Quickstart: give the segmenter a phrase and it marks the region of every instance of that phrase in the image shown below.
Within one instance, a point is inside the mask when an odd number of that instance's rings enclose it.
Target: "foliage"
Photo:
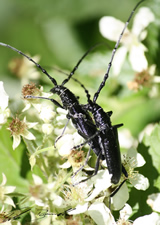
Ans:
[[[82,149],[72,152],[71,148],[83,142],[83,139],[79,136],[71,123],[68,124],[65,134],[57,143],[56,148],[54,145],[56,138],[60,135],[67,121],[65,110],[56,107],[51,103],[36,99],[28,101],[21,98],[21,90],[23,85],[23,93],[29,90],[50,98],[49,90],[53,87],[48,79],[36,69],[34,65],[7,48],[0,46],[0,78],[1,82],[0,89],[0,169],[0,203],[2,207],[0,215],[0,223],[9,220],[6,224],[43,224],[96,224],[100,225],[107,224],[142,224],[146,219],[154,224],[160,220],[158,203],[160,190],[160,167],[159,162],[160,126],[159,122],[160,118],[160,91],[159,78],[160,70],[159,57],[160,53],[159,42],[159,29],[160,21],[158,0],[153,1],[145,1],[140,7],[145,6],[149,8],[154,15],[154,21],[148,24],[146,28],[147,34],[141,43],[148,49],[144,56],[148,64],[144,70],[137,72],[130,62],[128,53],[119,74],[114,73],[114,65],[110,72],[109,78],[98,99],[98,103],[107,111],[113,110],[112,124],[124,123],[123,128],[118,129],[123,163],[131,177],[122,187],[112,200],[111,208],[112,214],[108,207],[110,191],[115,188],[110,183],[105,161],[97,176],[88,181],[72,187],[72,185],[90,174],[95,166],[96,157],[93,153],[84,171],[80,171],[73,179],[72,175],[84,161],[89,147],[85,145]],[[102,37],[98,24],[102,16],[110,15],[125,21],[134,6],[134,1],[121,1],[122,8],[115,7],[115,1],[93,0],[92,3],[81,0],[73,1],[38,1],[2,0],[0,10],[0,19],[1,41],[9,44],[25,52],[29,52],[35,60],[45,67],[56,80],[60,84],[66,77],[52,68],[56,67],[69,72],[86,50],[97,42],[104,42],[111,47],[104,45],[97,48],[86,57],[74,76],[82,82],[93,96],[103,78],[115,43]],[[82,88],[71,79],[66,86],[80,97],[80,102],[86,104],[86,97]],[[128,28],[132,34],[134,22],[134,18]],[[58,96],[51,96],[59,102]],[[126,47],[125,42],[120,45]],[[137,176],[137,181],[133,180]],[[31,82],[35,82],[36,86]]]

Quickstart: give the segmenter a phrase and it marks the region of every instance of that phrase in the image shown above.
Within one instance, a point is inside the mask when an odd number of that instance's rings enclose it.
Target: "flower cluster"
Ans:
[[[121,40],[121,47],[118,48],[114,58],[112,66],[113,66],[113,74],[118,76],[124,63],[128,52],[129,57],[128,58],[133,70],[135,71],[135,77],[132,81],[128,82],[128,87],[129,89],[137,91],[141,89],[146,86],[150,87],[152,83],[160,82],[159,76],[154,76],[156,67],[154,65],[148,66],[148,62],[145,53],[147,50],[146,46],[142,42],[147,36],[147,27],[151,23],[155,21],[155,16],[149,8],[145,7],[141,7],[135,16],[133,23],[132,30],[126,29]],[[110,16],[106,16],[101,18],[99,25],[100,33],[106,38],[112,41],[117,41],[122,30],[124,26],[124,23]],[[149,92],[153,93],[154,89]]]
[[[54,167],[58,172],[58,168],[65,170],[63,171],[59,170],[57,177],[49,176],[46,184],[43,182],[41,177],[33,175],[34,184],[30,185],[28,195],[24,198],[23,203],[27,202],[34,203],[38,207],[45,208],[50,211],[54,208],[62,209],[66,209],[66,207],[70,207],[74,209],[67,213],[75,217],[76,217],[81,213],[89,215],[96,223],[97,219],[94,212],[98,205],[98,210],[105,221],[108,221],[108,215],[114,220],[107,206],[104,202],[105,200],[116,187],[113,186],[111,182],[111,176],[106,168],[103,170],[99,170],[96,176],[82,183],[80,181],[87,178],[86,173],[87,171],[92,173],[93,169],[87,165],[83,168],[85,172],[81,170],[81,166],[85,163],[85,155],[84,150],[88,151],[88,147],[83,150],[79,150],[72,148],[83,142],[83,140],[75,131],[71,123],[67,129],[69,132],[56,140],[56,147],[58,150],[59,156],[63,157],[62,163],[59,161]],[[23,112],[29,111],[33,113],[31,108],[35,109],[38,114],[37,120],[41,120],[43,123],[34,122],[30,123],[26,121],[26,116],[22,121],[16,116],[9,125],[9,129],[13,138],[13,149],[16,149],[20,143],[22,135],[24,140],[35,141],[37,144],[36,137],[27,129],[35,128],[35,130],[43,130],[45,124],[49,124],[52,128],[54,125],[54,136],[60,135],[66,123],[66,111],[58,108],[57,110],[58,114],[56,115],[53,111],[53,107],[44,103],[40,104],[36,99],[30,99],[24,98],[25,106]],[[128,153],[123,162],[129,174],[129,180],[137,189],[146,190],[148,187],[148,179],[139,174],[134,173],[134,167],[143,166],[145,162],[140,154],[133,150]],[[54,148],[38,149],[34,152],[32,152],[28,148],[30,155],[30,162],[33,169],[37,163],[45,173],[49,175],[53,167],[49,162],[50,157],[55,157],[57,153],[48,151]],[[117,210],[121,209],[129,198],[129,192],[126,184],[124,184],[117,194],[112,199],[111,205],[112,209]],[[24,86],[23,91],[24,97],[27,95],[51,96],[43,91],[42,87],[38,88],[32,83],[30,85]],[[71,179],[71,173],[68,174],[66,170],[71,167],[74,174]],[[41,153],[46,152],[43,159],[43,163],[39,162]],[[57,217],[53,216],[48,220],[48,224],[52,221],[50,220],[56,221]],[[45,132],[43,133],[49,137],[53,129],[51,129],[51,132]],[[49,140],[45,135],[43,140],[48,140],[48,143],[52,143]],[[106,167],[106,162],[101,163]],[[53,204],[48,204],[50,200]],[[33,218],[35,213],[31,213]],[[121,196],[125,196],[125,198],[121,198]]]
[[[35,68],[34,64],[24,57],[22,58],[15,58],[10,61],[9,66],[10,71],[15,75],[21,79],[21,82],[22,86],[29,82],[31,80],[35,80],[39,79],[40,75],[40,71],[39,73]],[[38,63],[40,59],[41,58],[37,55],[38,56],[33,56],[32,59],[36,61]]]
[[[53,224],[91,224],[95,223],[99,225],[130,224],[136,225],[144,223],[147,224],[158,224],[160,221],[160,204],[160,193],[149,194],[146,202],[153,212],[148,215],[145,215],[138,218],[133,221],[129,220],[139,204],[130,206],[127,202],[130,198],[131,187],[138,191],[146,191],[150,186],[149,179],[140,173],[137,168],[145,166],[145,160],[141,154],[136,150],[139,146],[138,142],[128,129],[123,129],[119,131],[119,139],[121,148],[125,151],[122,157],[122,164],[128,173],[128,177],[122,176],[118,184],[114,185],[111,182],[112,174],[109,174],[105,159],[100,164],[100,168],[95,176],[86,179],[94,173],[96,160],[92,157],[92,153],[88,155],[89,148],[87,144],[83,145],[84,140],[77,132],[73,125],[67,117],[67,111],[61,108],[55,107],[51,101],[46,101],[41,98],[50,98],[53,94],[45,93],[42,86],[37,86],[33,83],[26,84],[29,80],[31,74],[38,78],[39,74],[35,69],[31,63],[24,58],[24,60],[15,59],[10,64],[10,69],[20,77],[24,85],[22,91],[24,105],[20,114],[10,119],[9,98],[4,89],[3,82],[0,82],[0,124],[1,128],[5,125],[10,132],[13,139],[12,146],[15,154],[23,139],[24,151],[27,151],[31,170],[26,172],[24,184],[26,193],[15,192],[16,186],[6,186],[8,176],[2,175],[2,181],[0,185],[0,201],[2,208],[0,215],[0,223],[5,221],[7,225],[15,224],[20,225],[20,222],[14,220],[20,215],[26,212],[30,213],[31,220],[38,224],[44,224],[48,225]],[[132,30],[127,29],[121,41],[122,46],[118,49],[113,62],[113,73],[117,76],[120,72],[123,64],[128,53],[130,63],[132,68],[136,73],[134,80],[128,83],[129,88],[137,91],[141,89],[145,86],[149,87],[153,83],[159,82],[158,76],[155,76],[155,65],[149,66],[145,53],[147,49],[142,42],[147,36],[147,26],[156,19],[150,9],[142,7],[135,17],[133,24]],[[117,41],[124,24],[113,17],[103,17],[99,24],[102,35],[110,40]],[[26,207],[26,211],[22,211],[15,210],[15,217],[12,213],[11,207],[16,207],[11,195],[22,199],[18,202]],[[112,214],[112,210],[121,212],[117,221]],[[143,141],[144,134],[141,133],[138,140]],[[21,170],[17,172],[23,172],[25,165],[21,165]],[[112,193],[116,194],[110,198]],[[149,93],[151,97],[154,94]],[[34,95],[39,98],[33,98]]]
[[[145,30],[149,24],[155,20],[154,14],[153,14],[149,8],[145,7],[141,7],[135,17],[133,22],[133,26],[131,31],[127,29],[124,34],[121,41],[122,45],[117,51],[113,62],[113,68],[114,74],[118,75],[120,73],[121,69],[126,57],[128,51],[129,55],[129,60],[134,71],[139,72],[140,72],[147,69],[148,63],[144,53],[148,49],[140,42],[145,39],[147,35],[147,31]],[[103,36],[108,39],[113,41],[117,41],[121,32],[122,31],[124,27],[124,23],[114,18],[109,16],[104,16],[106,17],[102,17],[99,23],[100,31]]]

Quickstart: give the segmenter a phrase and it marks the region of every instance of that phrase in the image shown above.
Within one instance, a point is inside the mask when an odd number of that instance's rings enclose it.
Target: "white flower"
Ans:
[[[136,73],[134,78],[133,80],[128,82],[127,84],[129,89],[137,91],[143,88],[144,87],[150,87],[150,86],[152,87],[149,93],[150,98],[151,97],[155,97],[153,96],[157,93],[155,93],[155,89],[156,85],[152,85],[155,84],[160,83],[160,77],[158,76],[154,76],[156,68],[156,66],[154,64],[152,65],[146,69],[141,71],[141,72]]]
[[[87,211],[88,207],[88,203],[83,203],[85,204],[78,204],[74,210],[72,212],[72,210],[69,212],[67,213],[70,215],[74,215],[84,213]]]
[[[95,222],[96,224],[103,225],[116,225],[116,223],[113,216],[112,215],[110,210],[106,207],[104,203],[100,203],[96,202],[94,203],[89,207],[88,212],[91,217]]]
[[[33,80],[38,79],[40,76],[40,71],[37,70],[35,64],[27,59],[28,58],[25,57],[21,58],[16,58],[12,59],[10,63],[9,62],[9,67],[12,73],[16,74],[17,76],[21,78],[22,87],[24,84],[29,83],[30,79]],[[41,59],[40,58],[37,54],[36,56],[33,56],[32,59],[36,62],[37,62]]]
[[[63,193],[65,194],[67,199],[67,203],[73,207],[71,208],[74,208],[73,212],[72,209],[68,214],[72,215],[77,214],[83,213],[87,211],[89,203],[85,200],[88,196],[89,193],[93,187],[93,186],[92,182],[88,181],[90,182],[84,182],[79,184],[75,186],[70,186],[70,188]]]
[[[62,136],[57,142],[56,146],[58,149],[59,154],[64,157],[65,157],[69,156],[72,150],[70,150],[74,147],[74,143],[73,136],[72,134],[66,134]]]
[[[31,185],[29,190],[31,197],[30,196],[30,201],[34,201],[36,205],[41,206],[48,206],[48,198],[50,194],[51,196],[51,191],[55,184],[54,183],[54,182],[46,184],[43,184],[43,180],[38,176],[34,174],[32,174],[33,179],[34,183],[32,186]]]
[[[115,57],[113,61],[113,71],[115,75],[119,74],[123,63],[124,63],[127,52],[129,52],[129,60],[131,64],[133,69],[138,72],[140,72],[143,70],[147,69],[148,63],[144,54],[145,51],[147,50],[145,46],[141,43],[139,43],[145,39],[147,35],[147,31],[145,29],[149,24],[155,20],[155,18],[153,14],[150,9],[146,7],[142,7],[135,16],[132,29],[130,32],[127,28],[121,40],[122,46],[117,51]],[[100,23],[99,21],[99,26],[101,34],[106,38],[113,41],[117,41],[124,27],[124,23],[112,17],[108,16],[101,18]]]
[[[152,194],[148,196],[147,203],[154,211],[160,212],[160,193],[154,193],[156,194]]]
[[[81,136],[76,132],[73,134],[66,134],[61,137],[56,143],[56,147],[58,150],[59,154],[65,158],[68,158],[67,162],[60,166],[62,168],[68,168],[72,166],[74,171],[76,171],[78,166],[79,165],[84,163],[81,162],[84,162],[84,155],[82,151],[77,150],[73,150],[74,146],[76,146],[83,142],[83,140]],[[77,157],[81,159],[81,160],[76,162],[76,159]]]
[[[2,173],[2,175],[3,179],[1,184],[0,185],[0,202],[2,202],[2,204],[6,204],[10,205],[14,207],[16,207],[11,197],[7,196],[7,194],[14,192],[14,190],[17,188],[13,186],[5,186],[5,185],[7,181],[6,177],[4,173]]]
[[[111,199],[111,205],[114,210],[120,210],[125,204],[128,200],[129,198],[129,193],[128,188],[125,182],[120,189],[118,191]]]
[[[145,136],[150,136],[155,127],[155,125],[153,124],[148,124],[139,135],[139,142],[142,142],[143,138],[147,137]]]
[[[54,129],[52,125],[48,123],[46,123],[42,125],[42,132],[47,135],[50,135],[52,133],[53,129]]]
[[[158,224],[156,225],[160,224],[160,218],[159,214],[158,214],[154,212],[148,215],[143,216],[136,219],[133,223],[133,225],[140,225],[144,224],[147,225],[152,225],[150,224],[154,225]]]
[[[2,111],[3,111],[7,108],[8,104],[9,97],[5,91],[3,86],[3,82],[1,80],[0,83],[0,106]]]
[[[48,101],[44,101],[46,102],[41,103],[41,106],[39,110],[39,115],[40,119],[41,119],[46,123],[52,122],[51,121],[55,116],[56,112],[55,114],[53,104],[48,104]]]
[[[34,135],[30,132],[29,133],[28,129],[32,128],[37,125],[37,122],[32,123],[26,122],[26,118],[23,119],[23,121],[20,121],[19,118],[15,117],[17,118],[13,119],[9,126],[8,130],[12,131],[11,132],[12,137],[13,135],[13,150],[18,147],[18,144],[19,146],[21,140],[21,136],[29,140],[34,140],[36,139]]]
[[[75,146],[76,146],[83,142],[85,140],[76,132],[72,134],[67,134],[63,135],[60,139],[57,140],[56,148],[57,146],[60,155],[64,157],[69,156],[71,152],[74,147]]]
[[[34,174],[32,176],[34,181],[34,185],[30,186],[30,190],[29,190],[31,195],[30,200],[31,201],[35,201],[35,204],[39,206],[48,206],[44,204],[44,201],[43,201],[46,194],[45,184],[44,186],[42,179],[38,176]]]
[[[126,221],[127,221],[129,217],[130,217],[132,213],[132,209],[129,204],[126,203],[122,210],[120,210],[120,220],[123,221],[121,220]]]
[[[111,193],[110,192],[109,188],[112,186],[111,179],[111,173],[110,175],[107,169],[106,170],[102,170],[98,171],[98,174],[87,181],[85,182],[87,185],[91,185],[92,184],[94,188],[92,189],[94,190],[90,191],[90,195],[85,197],[85,202],[89,202],[97,200],[100,201],[104,199],[105,197],[109,197]],[[129,198],[129,196],[128,189],[126,184],[123,184],[123,185],[118,191],[111,199],[111,205],[114,210],[118,210],[122,208],[125,204]],[[84,177],[80,176],[77,178],[79,179],[78,181],[83,179]],[[81,185],[81,183],[77,185],[77,186]]]
[[[69,122],[66,116],[67,116],[68,111],[59,107],[56,110],[58,114],[56,117],[56,129],[55,127],[54,132],[57,136],[61,135],[64,129],[65,126],[65,133],[68,133],[66,134],[70,133],[70,134],[76,131],[75,130],[75,129],[71,122]],[[66,125],[67,123],[67,127]]]
[[[89,207],[88,212],[88,213],[96,223],[96,224],[105,225],[120,225],[125,224],[129,225],[133,224],[126,220],[131,216],[132,211],[131,207],[127,204],[126,203],[124,207],[120,212],[120,217],[117,223],[112,215],[110,210],[106,206],[104,203],[95,202]]]
[[[43,97],[48,98],[54,94],[50,93],[43,92],[43,88],[42,86],[38,87],[33,83],[29,83],[31,84],[24,85],[22,89],[22,94],[24,98],[25,108],[21,111],[23,112],[27,110],[33,105],[34,108],[40,113],[41,113],[42,109],[48,105],[53,108],[53,103],[52,105],[49,101],[45,101],[45,103],[42,103],[42,100],[33,98],[26,98],[26,96],[32,96]],[[43,112],[42,115],[42,120],[44,116],[43,117]],[[45,105],[42,105],[43,104]]]
[[[50,201],[51,203],[52,201],[52,206],[56,207],[57,208],[65,208],[67,207],[67,203],[62,197],[57,195],[55,191],[59,181],[58,178],[56,182],[54,182],[52,181],[52,177],[51,175],[48,179],[48,183],[47,184],[43,183],[43,180],[38,176],[34,174],[32,174],[33,179],[34,183],[31,187],[30,185],[30,201],[34,201],[36,205],[40,206],[44,207],[43,206],[47,207]]]
[[[59,107],[57,108],[57,112],[59,115],[58,114],[56,118],[57,122],[59,121],[63,121],[64,119],[66,124],[66,120],[67,110],[63,109]],[[63,124],[63,123],[62,122],[62,124]]]
[[[132,137],[131,133],[128,129],[124,128],[122,128],[118,133],[119,143],[122,148],[124,148],[128,149],[132,147],[133,146],[137,146],[136,140]]]
[[[98,196],[100,192],[104,191],[112,185],[111,180],[111,176],[113,175],[109,174],[109,173],[107,169],[102,171],[98,171],[98,174],[95,176],[91,178],[91,183],[92,181],[95,187],[92,193],[89,197],[84,200],[86,201],[91,201],[96,197]]]
[[[134,149],[130,149],[128,152],[126,157],[124,158],[123,163],[124,166],[127,170],[129,178],[128,176],[128,178],[131,183],[136,189],[141,190],[145,190],[149,187],[149,183],[148,179],[141,174],[137,173],[139,172],[134,171],[134,168],[143,166],[145,164],[145,160],[144,159],[141,155],[142,154],[136,153],[138,152]],[[128,170],[127,168],[128,166]]]
[[[6,123],[7,122],[7,118],[8,118],[10,114],[10,109],[9,111],[8,105],[9,97],[5,91],[3,86],[3,82],[1,80],[0,83],[0,128],[1,126],[1,125]]]

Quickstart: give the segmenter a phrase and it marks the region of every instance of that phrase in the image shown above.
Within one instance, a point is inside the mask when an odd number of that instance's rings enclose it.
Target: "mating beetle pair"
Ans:
[[[141,2],[145,0],[141,0],[136,6],[129,17],[121,34],[116,44],[112,54],[111,59],[109,63],[108,68],[103,80],[93,98],[93,102],[90,98],[89,92],[85,89],[87,97],[88,103],[85,105],[81,105],[78,100],[76,96],[68,89],[64,86],[72,77],[78,66],[86,54],[81,58],[77,64],[68,77],[68,78],[63,81],[61,85],[58,85],[55,79],[50,76],[46,70],[42,68],[39,64],[29,57],[22,52],[11,46],[3,43],[0,43],[1,46],[7,47],[17,52],[27,58],[37,66],[52,82],[54,86],[50,91],[58,95],[61,99],[62,105],[57,102],[56,100],[42,97],[32,96],[26,96],[27,99],[33,98],[37,98],[46,99],[51,101],[57,106],[68,110],[67,118],[71,119],[78,133],[85,139],[85,143],[89,143],[90,149],[86,161],[87,163],[91,149],[92,149],[97,156],[97,160],[94,175],[98,172],[99,164],[100,160],[106,160],[107,166],[110,174],[112,174],[111,181],[112,183],[117,184],[119,181],[121,176],[121,172],[123,172],[127,180],[128,175],[124,167],[122,166],[121,161],[117,130],[122,124],[112,126],[110,119],[112,112],[105,112],[96,102],[99,95],[102,89],[105,85],[106,80],[107,80],[114,56],[124,32],[134,12]],[[91,117],[90,112],[93,116],[94,122]],[[81,84],[82,88],[84,86]]]

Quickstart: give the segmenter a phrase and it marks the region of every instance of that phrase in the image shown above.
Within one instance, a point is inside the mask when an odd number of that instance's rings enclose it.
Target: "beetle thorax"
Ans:
[[[63,104],[63,106],[65,109],[69,109],[71,107],[76,104],[78,104],[78,101],[76,97],[70,90],[63,86],[59,85],[56,86],[50,90],[51,92],[56,94],[60,97]]]

